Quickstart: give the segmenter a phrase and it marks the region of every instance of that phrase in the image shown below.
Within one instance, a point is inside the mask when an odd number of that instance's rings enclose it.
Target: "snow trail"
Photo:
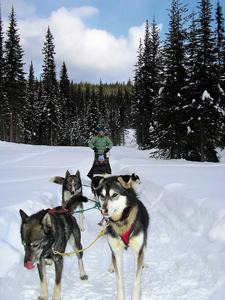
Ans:
[[[150,267],[142,271],[142,300],[223,300],[225,293],[225,190],[223,182],[225,171],[225,164],[201,163],[194,163],[177,160],[164,161],[149,159],[149,151],[139,151],[134,147],[113,147],[110,158],[113,174],[130,174],[135,172],[140,176],[142,184],[136,186],[140,198],[146,206],[150,216],[150,223],[147,248],[145,254],[145,262]],[[91,185],[87,175],[93,160],[93,154],[89,148],[81,147],[55,147],[22,145],[0,142],[0,192],[1,196],[0,207],[0,261],[1,265],[0,274],[0,299],[4,300],[17,299],[29,300],[38,298],[40,289],[37,267],[29,271],[23,267],[23,258],[24,252],[20,239],[20,223],[19,208],[23,209],[26,213],[31,214],[43,209],[60,205],[61,201],[61,186],[48,181],[55,175],[64,176],[67,169],[73,173],[80,169],[83,184]],[[84,282],[79,279],[79,274],[76,255],[64,258],[64,267],[62,281],[61,300],[82,299],[91,299],[101,300],[116,299],[116,284],[115,275],[107,272],[111,259],[111,253],[105,235],[89,249],[84,252],[84,268],[89,277],[88,281]],[[82,244],[84,248],[90,245],[103,228],[96,224],[102,219],[98,208],[84,212],[84,224],[85,230],[82,234]],[[132,295],[133,275],[133,256],[129,248],[124,254],[123,260],[124,272],[125,300],[131,299]],[[54,266],[47,266],[47,276],[49,299],[53,296],[54,276]],[[91,188],[83,186],[83,194],[93,200]],[[84,203],[85,209],[93,206],[93,202]],[[72,248],[68,245],[66,252],[72,252]]]

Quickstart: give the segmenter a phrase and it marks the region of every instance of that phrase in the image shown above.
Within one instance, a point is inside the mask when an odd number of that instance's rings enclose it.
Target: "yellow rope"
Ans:
[[[100,233],[99,235],[87,248],[76,251],[69,253],[62,253],[58,251],[54,250],[53,249],[53,254],[59,254],[63,256],[63,257],[66,256],[70,256],[77,253],[81,252],[88,249],[101,237],[105,234],[106,229],[110,224],[111,223],[107,223],[104,228]]]

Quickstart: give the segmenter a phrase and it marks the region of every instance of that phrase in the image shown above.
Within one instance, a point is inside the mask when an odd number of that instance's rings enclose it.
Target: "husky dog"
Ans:
[[[130,185],[133,189],[135,186],[135,184],[141,184],[141,182],[140,178],[137,174],[133,173],[132,173],[131,177],[130,175],[123,175],[123,179],[125,183],[129,186]],[[93,187],[93,184],[92,187],[92,191],[94,194],[95,199],[97,202],[97,199],[95,191]],[[103,226],[103,223],[105,219],[104,216],[101,221],[98,224],[98,225]],[[111,267],[110,269],[112,269]]]
[[[124,291],[122,275],[122,252],[130,246],[133,252],[135,260],[134,267],[134,280],[132,300],[136,300],[140,299],[140,281],[144,258],[144,252],[147,241],[147,232],[149,221],[148,213],[143,203],[139,200],[135,191],[131,184],[132,180],[132,176],[120,175],[121,176],[103,177],[99,176],[93,178],[92,182],[95,190],[96,196],[100,204],[102,215],[107,218],[110,225],[107,228],[108,242],[112,252],[112,262],[116,273],[117,287],[117,300],[124,300]]]
[[[64,177],[57,176],[50,179],[50,181],[58,184],[62,185],[62,207],[71,211],[73,211],[79,206],[80,210],[79,217],[79,222],[80,230],[84,232],[83,219],[83,202],[88,202],[87,198],[82,195],[82,186],[80,174],[79,170],[77,171],[75,175],[71,175],[69,171],[67,170],[65,175],[65,179]]]
[[[47,300],[48,296],[45,267],[45,259],[49,258],[53,260],[55,264],[55,282],[53,300],[60,299],[60,289],[63,264],[63,256],[54,253],[54,250],[63,253],[66,247],[67,241],[71,244],[75,251],[81,250],[82,246],[80,240],[80,231],[75,218],[71,214],[71,213],[61,207],[53,209],[42,210],[30,216],[29,216],[22,210],[19,211],[22,219],[21,228],[21,239],[25,249],[24,266],[28,269],[34,268],[33,264],[37,261],[41,287],[41,294],[38,300]],[[83,252],[77,253],[81,281],[89,279],[84,270],[82,258]]]

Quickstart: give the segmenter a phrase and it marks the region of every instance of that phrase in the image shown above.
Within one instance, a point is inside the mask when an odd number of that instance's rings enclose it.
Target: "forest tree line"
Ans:
[[[222,8],[219,0],[214,10],[209,0],[201,0],[196,7],[196,11],[188,12],[188,6],[177,0],[171,0],[171,7],[168,11],[169,17],[169,31],[166,35],[165,41],[160,41],[160,32],[154,17],[150,25],[146,20],[144,40],[140,42],[137,52],[137,62],[134,67],[134,80],[129,79],[126,83],[103,84],[100,79],[99,84],[93,84],[86,82],[75,83],[69,79],[66,62],[62,62],[59,79],[57,81],[54,38],[48,26],[42,51],[44,59],[41,79],[35,78],[35,71],[31,60],[27,77],[24,71],[23,52],[18,31],[16,16],[13,6],[9,15],[9,26],[4,40],[2,19],[0,21],[0,140],[13,142],[44,145],[87,146],[91,137],[95,135],[98,127],[103,126],[115,145],[123,145],[126,128],[135,128],[137,141],[139,149],[154,149],[153,157],[176,158],[200,161],[217,161],[216,148],[225,146],[225,32]]]

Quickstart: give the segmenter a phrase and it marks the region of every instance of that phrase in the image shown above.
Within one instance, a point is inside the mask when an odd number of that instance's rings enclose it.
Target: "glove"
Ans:
[[[97,152],[98,151],[96,147],[93,148],[94,152]]]
[[[107,147],[104,152],[105,153],[109,152],[110,149]]]

